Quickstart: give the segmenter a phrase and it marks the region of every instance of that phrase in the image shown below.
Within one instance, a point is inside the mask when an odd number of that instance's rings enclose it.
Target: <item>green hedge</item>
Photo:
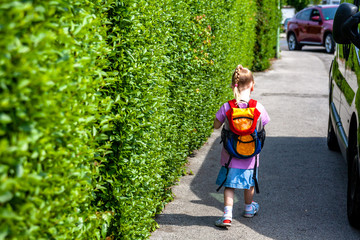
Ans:
[[[280,8],[280,4],[278,0],[257,0],[257,6],[258,10],[257,15],[256,38],[256,42],[254,50],[255,54],[255,58],[253,66],[253,71],[261,71],[270,67],[270,63],[269,59],[275,58],[277,49],[276,50],[278,31],[279,25],[281,21],[281,11],[276,8]]]
[[[238,0],[224,1],[130,0],[14,1],[7,0],[0,3],[0,118],[0,239],[145,239],[157,226],[154,217],[172,197],[170,188],[185,171],[183,167],[189,154],[203,144],[211,133],[214,114],[223,101],[231,97],[228,87],[233,69],[240,63],[250,68],[260,69],[258,62],[268,63],[274,52],[267,54],[265,49],[273,49],[274,37],[273,30],[262,30],[267,43],[256,37],[257,31],[259,2],[251,0],[243,1]],[[274,29],[276,24],[269,9],[270,24],[268,29]],[[270,0],[267,7],[277,12],[277,5]]]
[[[0,224],[1,238],[26,239],[91,239],[106,236],[106,224],[110,222],[110,214],[97,212],[96,206],[92,204],[94,188],[92,178],[96,170],[94,163],[105,149],[97,145],[97,140],[102,138],[101,133],[104,127],[102,123],[106,117],[104,105],[108,100],[99,95],[98,89],[106,85],[100,71],[109,60],[102,58],[110,51],[104,38],[106,34],[101,17],[105,12],[101,3],[80,1],[71,4],[60,1],[9,1],[0,5],[1,38],[0,43],[1,58],[0,77],[1,81],[0,114],[0,172],[1,176],[0,193]]]

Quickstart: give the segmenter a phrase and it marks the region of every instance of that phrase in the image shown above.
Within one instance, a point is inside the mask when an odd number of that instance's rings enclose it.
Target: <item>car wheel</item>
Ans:
[[[338,141],[331,121],[331,117],[329,115],[328,126],[327,141],[327,145],[330,150],[334,151],[338,151],[339,149]]]
[[[330,34],[328,34],[325,36],[325,40],[324,44],[326,52],[329,53],[333,53],[335,48],[335,43],[333,39],[332,34],[328,33]]]
[[[348,164],[348,178],[347,201],[347,209],[348,219],[351,225],[356,228],[360,228],[360,188],[359,165],[359,161],[358,163],[359,153],[358,148],[356,144],[353,145],[356,145],[350,148],[351,152],[352,152],[350,156],[353,156],[348,160],[350,160]]]
[[[301,50],[302,46],[298,43],[296,39],[295,34],[291,33],[290,35],[289,33],[288,42],[288,48],[290,51],[297,50]]]

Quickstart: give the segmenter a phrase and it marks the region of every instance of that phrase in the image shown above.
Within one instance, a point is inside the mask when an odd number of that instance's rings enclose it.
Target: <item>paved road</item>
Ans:
[[[189,168],[194,174],[183,177],[174,189],[175,200],[167,205],[163,213],[156,218],[160,228],[152,234],[151,239],[208,239],[255,239],[322,239],[351,240],[360,239],[360,231],[351,228],[348,224],[346,214],[346,165],[340,154],[327,149],[326,140],[328,113],[328,72],[332,57],[320,47],[304,47],[303,51],[288,51],[283,39],[281,45],[281,58],[274,62],[270,70],[255,74],[256,87],[253,97],[263,103],[272,119],[267,128],[267,139],[261,155],[259,182],[261,194],[255,196],[255,200],[260,203],[260,211],[253,219],[246,219],[241,216],[243,205],[242,191],[237,191],[232,227],[227,230],[214,227],[213,222],[222,215],[223,205],[222,194],[216,192],[215,180],[219,169],[220,141],[220,130],[215,131],[204,146],[196,152],[195,157],[189,159]]]

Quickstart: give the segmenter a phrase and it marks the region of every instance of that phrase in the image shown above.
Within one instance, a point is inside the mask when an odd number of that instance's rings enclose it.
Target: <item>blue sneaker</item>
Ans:
[[[243,216],[247,218],[251,218],[255,216],[254,215],[259,211],[259,204],[253,201],[251,205],[252,205],[252,209],[249,211],[244,211],[244,212]]]
[[[221,218],[216,221],[215,222],[215,226],[222,227],[230,227],[231,225],[231,219],[223,217]]]

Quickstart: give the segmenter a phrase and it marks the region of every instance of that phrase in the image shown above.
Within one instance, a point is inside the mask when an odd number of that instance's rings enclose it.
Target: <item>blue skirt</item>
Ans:
[[[240,189],[249,189],[253,186],[255,186],[255,183],[253,179],[252,180],[253,174],[253,169],[243,169],[229,168],[229,172],[227,178],[227,179],[223,186],[226,187]],[[217,185],[221,185],[224,180],[225,180],[226,174],[227,171],[225,167],[221,167],[216,182]],[[257,169],[257,176],[258,174],[258,167]]]

